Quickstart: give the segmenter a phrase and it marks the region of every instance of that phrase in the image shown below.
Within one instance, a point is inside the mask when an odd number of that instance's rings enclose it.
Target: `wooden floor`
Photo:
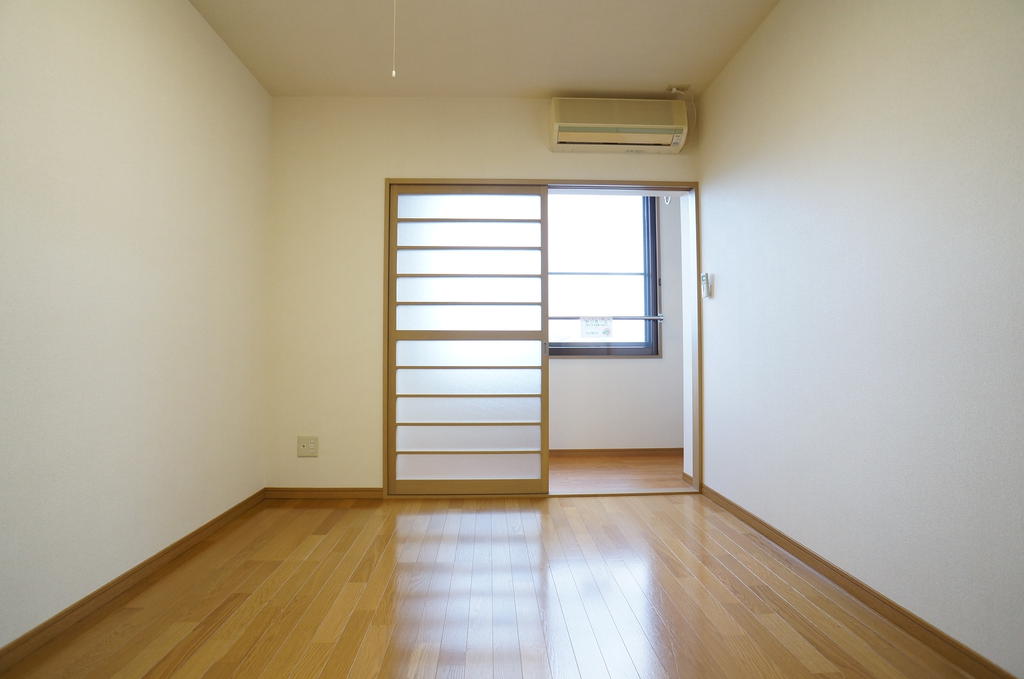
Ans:
[[[609,452],[585,453],[575,451],[571,453],[549,455],[549,493],[554,495],[579,494],[663,492],[687,490],[691,484],[688,479],[684,481],[682,455],[678,453],[643,453],[631,452],[613,453]]]
[[[411,500],[268,500],[168,567],[157,579],[126,594],[116,608],[84,627],[77,637],[53,642],[11,670],[9,677],[83,678],[138,677],[407,677],[641,679],[677,677],[724,678],[896,677],[937,679],[962,676],[937,656],[698,494],[595,498]]]

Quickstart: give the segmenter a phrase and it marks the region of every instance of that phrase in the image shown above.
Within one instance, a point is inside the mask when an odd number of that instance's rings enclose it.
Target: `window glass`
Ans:
[[[549,199],[549,272],[611,272],[644,273],[644,242],[643,197],[587,194],[550,194]]]
[[[602,316],[607,315],[645,315],[645,278],[643,274],[634,275],[597,276],[589,275],[557,275],[549,278],[549,314],[553,316],[576,315]]]
[[[658,355],[658,321],[648,318],[658,316],[658,300],[656,199],[648,196],[580,193],[553,193],[549,195],[548,256],[549,355],[553,356]],[[588,318],[586,329],[583,317],[607,318],[596,328]]]

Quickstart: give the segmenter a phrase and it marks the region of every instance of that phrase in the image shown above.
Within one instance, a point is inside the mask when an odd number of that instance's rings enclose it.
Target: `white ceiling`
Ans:
[[[770,10],[777,0],[420,0],[398,0],[398,78],[390,78],[392,50],[392,0],[190,0],[272,95],[427,96],[664,96],[666,86],[688,84],[696,91],[707,85]]]

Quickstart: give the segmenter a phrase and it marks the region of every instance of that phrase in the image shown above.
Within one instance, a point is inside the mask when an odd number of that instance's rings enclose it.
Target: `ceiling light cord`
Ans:
[[[393,40],[392,63],[391,77],[396,79],[397,75],[397,0],[393,0]]]

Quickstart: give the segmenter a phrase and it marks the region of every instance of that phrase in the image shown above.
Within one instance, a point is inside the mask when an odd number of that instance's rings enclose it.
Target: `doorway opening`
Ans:
[[[695,403],[694,390],[695,340],[698,298],[696,209],[694,192],[651,187],[582,187],[562,188],[551,186],[548,198],[548,259],[550,451],[549,493],[559,495],[684,492],[693,488]]]
[[[388,180],[388,246],[385,331],[385,495],[699,493],[701,474],[700,429],[700,314],[697,279],[699,248],[695,184],[589,182],[584,185],[538,181]]]

